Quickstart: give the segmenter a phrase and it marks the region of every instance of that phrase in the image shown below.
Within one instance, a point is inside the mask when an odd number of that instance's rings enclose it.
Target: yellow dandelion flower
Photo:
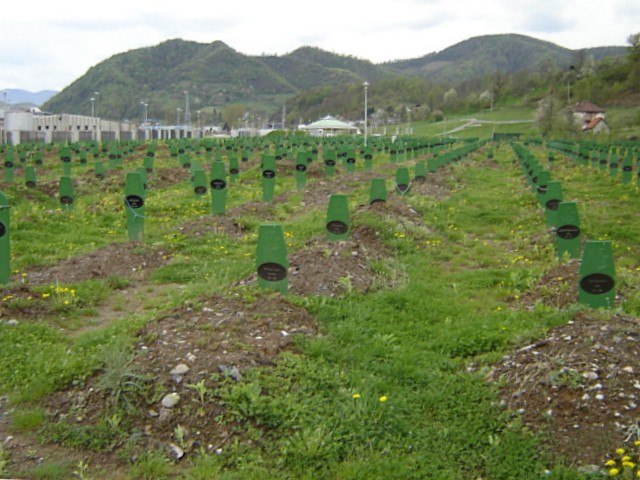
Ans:
[[[617,454],[620,455],[624,455],[626,453],[624,449],[620,448],[619,447],[616,451]]]
[[[619,469],[615,468],[613,468],[609,470],[609,474],[610,476],[614,476],[618,475],[619,471]]]
[[[385,395],[384,395],[380,397],[379,400],[382,403],[386,402],[388,399],[389,398]]]
[[[634,442],[634,446],[640,446],[640,440],[637,440]]]
[[[626,461],[622,463],[623,467],[629,468],[632,469],[637,465],[634,462],[630,461]]]
[[[616,461],[612,459],[608,460],[605,464],[605,466],[611,467],[612,466],[616,465]]]
[[[358,393],[354,393],[352,396],[353,399],[357,399],[361,398],[361,395]]]
[[[45,299],[43,298],[47,298],[51,295],[48,293],[42,293],[42,298]]]
[[[627,462],[631,461],[631,457],[627,455],[625,455],[622,459],[621,458],[622,462]]]

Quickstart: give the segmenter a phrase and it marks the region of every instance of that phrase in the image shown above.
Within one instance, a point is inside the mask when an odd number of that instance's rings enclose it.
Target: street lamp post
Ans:
[[[182,110],[182,109],[178,107],[176,110],[177,115],[176,118],[176,126],[180,125],[180,113]]]
[[[368,129],[368,89],[369,85],[368,81],[363,82],[364,90],[364,146],[367,147]]]
[[[142,124],[145,125],[148,123],[148,103],[144,101],[140,101],[140,105],[142,106]]]
[[[408,115],[408,133],[410,136],[412,132],[411,129],[411,108],[407,107],[406,106],[406,110]]]
[[[91,105],[91,117],[94,118],[95,118],[95,97],[91,97],[90,99]]]

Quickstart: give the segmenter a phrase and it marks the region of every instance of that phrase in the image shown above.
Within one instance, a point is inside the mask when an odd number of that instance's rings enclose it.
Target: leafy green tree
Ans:
[[[636,92],[640,92],[640,32],[628,36],[629,50],[628,58],[631,64],[628,79],[628,84],[632,91]]]
[[[244,115],[245,111],[244,105],[238,104],[231,104],[224,109],[222,116],[223,121],[231,128],[238,127],[238,122],[240,118]]]

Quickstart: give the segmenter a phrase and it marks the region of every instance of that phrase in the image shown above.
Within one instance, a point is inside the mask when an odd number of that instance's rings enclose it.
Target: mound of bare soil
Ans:
[[[59,283],[74,283],[92,279],[105,278],[111,276],[116,276],[138,280],[144,278],[147,274],[165,263],[168,257],[167,252],[150,250],[136,243],[113,243],[89,253],[71,258],[51,267],[34,269],[28,272],[25,279],[27,284],[36,285]]]
[[[452,189],[451,184],[453,181],[453,177],[451,177],[451,172],[449,168],[441,168],[434,172],[428,174],[426,180],[422,182],[416,181],[412,182],[411,187],[411,193],[434,197],[438,200],[442,200],[450,196]]]
[[[148,448],[164,448],[168,454],[178,459],[201,447],[209,451],[222,447],[232,436],[231,429],[219,420],[227,414],[222,400],[211,393],[223,381],[240,382],[247,369],[271,365],[282,351],[294,349],[292,339],[297,335],[313,335],[316,331],[314,319],[303,308],[292,305],[282,295],[263,293],[251,302],[237,295],[230,297],[215,296],[197,305],[184,305],[150,323],[138,333],[135,349],[135,355],[127,367],[119,392],[120,406],[125,399],[135,406],[136,411],[130,414],[129,434],[136,438],[136,452]],[[105,389],[104,378],[114,373],[106,364],[105,371],[92,377],[85,385],[55,394],[46,401],[47,415],[50,420],[81,426],[96,424],[111,414],[110,407],[117,401],[113,391]],[[115,451],[125,439],[121,439],[109,447]],[[167,396],[173,397],[175,404],[166,403]],[[200,393],[195,389],[197,384],[201,385]],[[127,387],[135,382],[136,388]]]
[[[547,433],[550,443],[550,450],[567,462],[583,466],[602,466],[606,456],[622,446],[625,441],[637,440],[640,433],[640,412],[637,407],[640,402],[640,320],[617,314],[605,322],[587,313],[578,313],[569,324],[552,329],[546,337],[507,356],[494,368],[488,378],[493,381],[502,380],[504,384],[501,394],[504,404],[522,418],[523,422],[535,431]]]
[[[367,291],[371,286],[375,275],[371,269],[370,263],[386,256],[385,251],[374,230],[368,227],[357,227],[350,234],[349,241],[330,242],[323,240],[314,240],[307,243],[304,248],[290,255],[289,262],[289,272],[290,292],[299,295],[318,295],[333,296],[352,290],[363,292]]]

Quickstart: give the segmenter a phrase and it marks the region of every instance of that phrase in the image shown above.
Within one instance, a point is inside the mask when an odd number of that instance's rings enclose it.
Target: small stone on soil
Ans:
[[[166,395],[163,398],[161,402],[162,406],[166,408],[172,408],[177,405],[180,400],[180,396],[177,393],[173,392]]]

